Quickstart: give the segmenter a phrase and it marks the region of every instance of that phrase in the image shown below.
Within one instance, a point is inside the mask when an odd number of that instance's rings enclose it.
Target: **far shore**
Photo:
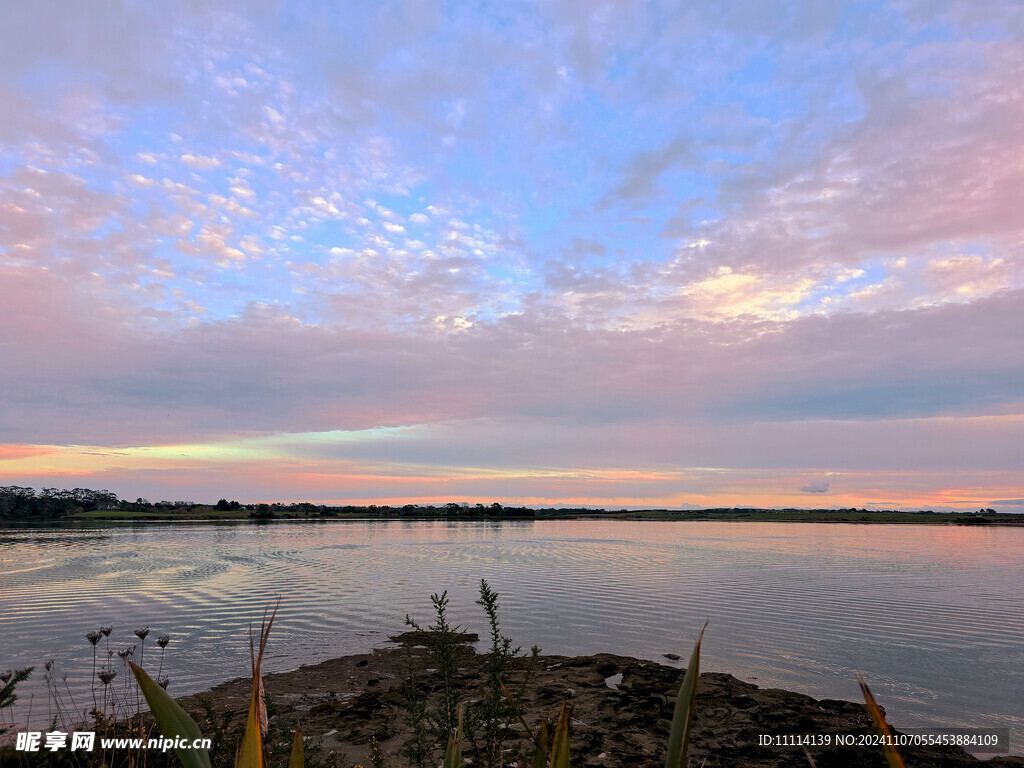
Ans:
[[[485,521],[557,519],[565,520],[747,521],[772,522],[939,524],[994,526],[1024,526],[1024,513],[1001,513],[991,508],[951,511],[849,508],[761,508],[742,505],[703,509],[570,507],[564,504],[548,507],[514,505],[495,502],[488,504],[451,501],[443,504],[351,505],[304,502],[240,502],[223,498],[214,504],[191,501],[158,501],[122,499],[109,490],[44,488],[38,492],[32,487],[0,486],[0,525],[90,521],[164,522],[171,521],[374,520],[430,520]]]
[[[701,521],[878,524],[915,524],[1002,527],[1024,527],[1024,514],[996,513],[846,509],[786,509],[728,508],[689,510],[654,509],[642,510],[516,509],[514,514],[476,510],[471,507],[454,512],[443,508],[418,508],[410,511],[399,507],[347,508],[337,511],[329,507],[312,510],[284,509],[269,511],[242,509],[219,510],[212,506],[198,505],[194,507],[156,510],[98,509],[57,517],[7,518],[7,526],[23,526],[89,522],[210,522],[337,521],[487,521],[590,520],[617,520],[683,522]]]

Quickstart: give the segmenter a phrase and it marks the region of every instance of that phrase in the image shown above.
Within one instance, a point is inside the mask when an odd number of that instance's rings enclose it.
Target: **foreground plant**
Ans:
[[[250,646],[252,681],[252,688],[245,732],[238,753],[235,765],[239,768],[264,768],[266,763],[264,751],[263,738],[267,731],[268,723],[261,670],[261,664],[280,600],[267,621],[265,613],[260,632],[259,650],[257,654],[254,648],[252,636],[250,631]]]
[[[463,706],[460,704],[457,709],[457,724],[456,728],[450,735],[443,763],[443,768],[461,768],[462,764],[462,757],[464,741],[463,722]]]
[[[567,703],[563,703],[554,734],[550,760],[548,768],[570,768],[570,732],[573,708]]]
[[[878,733],[882,740],[883,751],[889,768],[905,768],[904,761],[896,748],[892,743],[892,735],[881,710],[877,704],[863,676],[858,673],[857,677],[867,709]]]
[[[405,620],[407,626],[429,638],[428,647],[436,665],[440,684],[437,698],[441,699],[435,706],[430,706],[426,696],[420,692],[414,680],[409,681],[406,705],[413,730],[413,743],[406,746],[406,754],[420,766],[425,765],[449,739],[450,735],[455,732],[460,716],[460,693],[455,683],[459,670],[458,659],[459,645],[463,637],[462,628],[449,623],[447,612],[449,599],[446,591],[430,597],[435,616],[433,623],[425,629],[408,614]]]
[[[683,682],[677,695],[665,764],[665,768],[686,768],[691,728],[695,710],[700,661],[700,648],[704,632],[707,627],[707,621],[700,631],[687,668]]]
[[[18,670],[7,670],[0,674],[0,714],[5,709],[10,709],[18,699],[16,689],[18,685],[28,679],[34,668],[29,667]],[[6,719],[0,722],[0,735],[8,730],[6,726]],[[12,726],[14,722],[12,713]]]
[[[199,727],[180,705],[141,668],[133,662],[128,662],[142,693],[146,700],[163,736],[170,739],[187,739],[191,744],[202,737]],[[184,768],[212,768],[208,750],[200,748],[183,748],[174,749]]]
[[[252,686],[246,726],[235,760],[235,768],[267,768],[264,741],[268,724],[261,670],[261,666],[277,611],[276,605],[269,617],[265,614],[261,626],[258,653],[250,634]],[[140,666],[130,662],[132,671],[163,735],[168,738],[185,739],[192,743],[202,738],[198,725]],[[212,768],[208,749],[184,747],[175,751],[184,768]],[[301,730],[297,728],[293,739],[288,768],[304,768],[304,748]]]

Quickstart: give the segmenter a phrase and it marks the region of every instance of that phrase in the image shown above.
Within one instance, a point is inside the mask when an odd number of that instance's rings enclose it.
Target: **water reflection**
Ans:
[[[266,667],[271,672],[373,647],[401,627],[406,612],[427,620],[430,592],[449,589],[454,620],[478,630],[483,620],[474,604],[476,584],[485,576],[502,595],[506,626],[517,642],[555,653],[615,652],[657,659],[667,652],[685,653],[703,619],[712,620],[706,640],[706,667],[821,697],[857,698],[854,669],[863,671],[899,726],[1013,726],[1015,743],[1024,743],[1018,714],[1024,661],[1020,638],[1024,613],[1024,530],[949,527],[754,523],[599,521],[517,521],[513,522],[376,521],[311,523],[123,525],[98,528],[6,531],[0,551],[0,668],[39,664],[53,656],[70,672],[68,683],[84,691],[91,652],[83,634],[109,622],[127,643],[133,627],[146,625],[174,637],[165,662],[174,693],[200,690],[247,669],[247,628],[279,594],[283,605]]]

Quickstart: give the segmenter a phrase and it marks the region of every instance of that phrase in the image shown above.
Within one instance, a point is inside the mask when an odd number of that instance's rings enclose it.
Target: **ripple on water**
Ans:
[[[486,577],[502,596],[504,628],[519,642],[555,653],[617,652],[661,660],[664,652],[686,653],[698,626],[711,619],[705,652],[708,667],[825,697],[857,697],[851,670],[863,670],[898,725],[929,726],[960,724],[969,712],[977,725],[1006,724],[1023,744],[1018,698],[1024,678],[1024,650],[1019,642],[1024,604],[1024,575],[1014,554],[1024,550],[1024,531],[949,533],[929,526],[901,527],[899,546],[880,543],[872,527],[768,524],[543,521],[510,525],[423,522],[144,527],[120,529],[4,533],[0,551],[0,666],[25,666],[56,657],[81,695],[89,685],[79,670],[91,668],[91,648],[82,636],[101,624],[114,623],[116,647],[134,642],[130,629],[144,624],[173,636],[164,664],[177,694],[199,690],[246,670],[249,628],[279,596],[282,600],[267,670],[284,669],[341,654],[366,651],[402,627],[407,612],[429,623],[429,593],[449,590],[452,619],[477,630],[484,621],[474,601],[480,577]]]

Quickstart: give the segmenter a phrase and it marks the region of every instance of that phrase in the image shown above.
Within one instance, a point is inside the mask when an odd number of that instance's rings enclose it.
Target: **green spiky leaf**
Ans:
[[[572,713],[572,707],[567,703],[563,703],[553,738],[553,743],[551,755],[550,768],[570,768],[570,728]]]
[[[531,768],[544,768],[547,764],[549,742],[548,735],[548,728],[546,722],[542,722],[540,726],[536,740],[536,750],[531,764]]]
[[[450,734],[442,768],[460,768],[462,763],[462,757],[464,737],[463,730],[463,708],[461,703],[458,708],[458,722],[456,730]]]
[[[695,709],[700,660],[700,647],[707,622],[701,630],[695,645],[681,686],[676,700],[669,740],[668,752],[666,757],[665,768],[686,768],[691,727]]]
[[[142,668],[129,661],[133,673],[163,736],[170,739],[183,738],[192,741],[203,738],[198,725],[166,691],[154,682]],[[211,762],[207,749],[180,748],[175,751],[184,768],[211,768]]]

